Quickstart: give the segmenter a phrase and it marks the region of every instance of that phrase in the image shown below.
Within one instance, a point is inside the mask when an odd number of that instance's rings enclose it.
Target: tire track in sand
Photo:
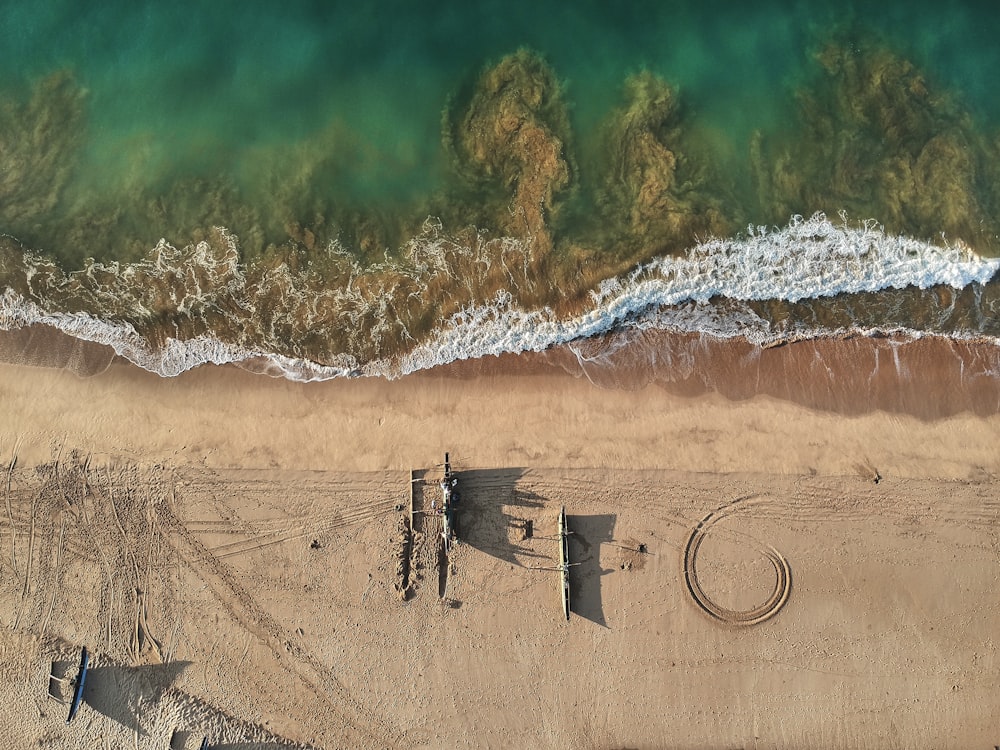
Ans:
[[[696,605],[714,619],[723,623],[736,626],[748,626],[762,623],[777,614],[787,601],[791,588],[791,569],[783,555],[771,546],[767,546],[761,551],[773,566],[776,575],[775,588],[765,602],[749,610],[735,610],[720,606],[714,602],[705,594],[698,580],[696,563],[699,549],[713,525],[724,518],[736,506],[751,498],[739,498],[706,515],[696,526],[690,535],[685,546],[683,567],[686,586]]]
[[[364,706],[358,704],[333,674],[287,634],[279,623],[262,609],[229,569],[215,557],[177,517],[170,508],[160,506],[159,519],[168,533],[163,536],[175,547],[181,558],[215,593],[220,604],[252,634],[271,649],[282,664],[290,664],[290,670],[310,688],[348,727],[388,747],[399,746],[403,740],[402,734],[390,727]],[[348,714],[344,708],[352,709],[357,718]]]

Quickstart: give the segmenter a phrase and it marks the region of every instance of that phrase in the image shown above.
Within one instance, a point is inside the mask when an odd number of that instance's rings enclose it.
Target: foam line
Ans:
[[[406,373],[459,359],[538,350],[601,334],[623,324],[658,327],[678,332],[703,333],[726,338],[739,335],[761,345],[782,339],[787,333],[774,330],[744,305],[721,313],[708,301],[719,298],[740,301],[777,299],[790,301],[848,293],[873,292],[890,288],[949,286],[960,289],[972,283],[986,284],[1000,268],[1000,259],[983,259],[961,244],[938,246],[886,233],[872,221],[855,228],[831,223],[822,213],[808,218],[794,217],[786,228],[777,232],[751,226],[745,239],[713,239],[694,247],[683,258],[660,258],[638,268],[623,277],[607,280],[592,295],[592,308],[576,318],[561,321],[548,310],[526,311],[513,307],[510,295],[500,294],[491,305],[472,308],[452,317],[435,339],[417,347],[401,365]],[[844,330],[813,329],[813,336],[842,335]],[[800,337],[811,335],[805,328],[795,332]]]
[[[779,299],[794,302],[802,299],[914,286],[922,289],[941,284],[960,289],[973,282],[986,283],[1000,268],[1000,259],[982,259],[961,243],[936,245],[897,235],[887,235],[880,225],[870,220],[857,227],[833,223],[819,212],[808,219],[795,215],[786,228],[769,232],[766,227],[749,227],[747,237],[736,239],[714,239],[693,248],[682,258],[659,258],[630,272],[624,279],[608,279],[593,296],[599,307],[632,306],[642,302],[663,305],[691,300],[704,301],[717,296],[741,300]]]
[[[760,345],[789,338],[789,330],[775,330],[742,302],[773,299],[786,301],[895,288],[947,285],[956,288],[988,282],[1000,268],[1000,259],[982,259],[962,244],[935,245],[885,233],[874,221],[850,228],[845,221],[837,226],[820,213],[806,219],[795,217],[780,231],[751,226],[744,238],[716,239],[695,246],[682,258],[659,258],[619,278],[607,280],[592,294],[590,309],[574,318],[560,319],[550,309],[524,310],[517,307],[510,292],[500,292],[490,304],[471,307],[451,317],[430,337],[396,361],[382,360],[360,363],[345,355],[340,362],[327,365],[227,343],[206,335],[182,341],[168,338],[162,347],[154,348],[129,324],[80,313],[50,312],[8,288],[0,296],[0,329],[11,330],[37,323],[47,324],[77,338],[109,345],[121,356],[143,368],[163,376],[174,376],[201,364],[254,363],[249,369],[302,382],[360,375],[394,377],[462,359],[539,350],[606,333],[614,328],[659,329],[727,338],[740,336]],[[827,329],[798,326],[790,334],[798,338],[873,332],[877,329]],[[238,287],[242,279],[233,248],[224,261],[233,266],[228,277]],[[932,334],[896,324],[878,331],[917,336]],[[985,338],[971,331],[947,334],[953,338]]]

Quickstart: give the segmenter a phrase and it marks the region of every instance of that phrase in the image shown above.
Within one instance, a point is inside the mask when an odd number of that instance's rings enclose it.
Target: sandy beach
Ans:
[[[1000,503],[1000,414],[965,411],[934,419],[872,409],[849,416],[762,394],[734,401],[712,392],[690,396],[656,385],[614,391],[555,370],[457,369],[402,378],[298,384],[224,367],[204,367],[168,380],[114,362],[90,378],[54,368],[0,365],[0,458],[6,504],[0,516],[0,720],[13,748],[196,748],[206,735],[214,747],[833,748],[991,748],[1000,741],[997,658]],[[458,543],[444,577],[436,570],[432,516],[425,514],[410,549],[406,599],[399,592],[400,523],[434,488],[447,450],[462,490]],[[766,601],[779,583],[769,553],[788,562],[787,598],[770,619],[748,627],[712,618],[692,598],[685,552],[701,523],[697,586],[718,607],[740,612]],[[572,618],[561,618],[558,584],[556,519],[565,505],[570,534]],[[73,677],[82,644],[92,650],[93,663],[79,716],[65,726],[67,686],[49,677]]]
[[[0,665],[0,750],[896,750],[1000,750],[1000,97],[1000,10],[931,1],[767,3],[503,3],[159,2],[46,3],[12,0],[0,24]]]

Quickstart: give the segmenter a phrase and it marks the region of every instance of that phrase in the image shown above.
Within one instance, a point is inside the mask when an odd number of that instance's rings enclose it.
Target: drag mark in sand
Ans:
[[[211,521],[201,520],[185,522],[190,531],[217,534],[254,534],[251,538],[212,547],[210,551],[218,559],[255,552],[269,546],[370,521],[393,512],[396,502],[389,500],[359,507],[352,510],[314,516],[310,518],[268,519],[246,523],[244,528],[232,528],[233,524],[227,521]]]
[[[791,570],[787,561],[774,547],[766,546],[762,551],[774,568],[776,576],[775,588],[767,600],[758,606],[747,610],[735,610],[720,606],[714,602],[704,593],[697,576],[696,563],[699,548],[712,526],[724,517],[730,509],[748,498],[739,498],[706,515],[697,525],[689,537],[684,552],[684,577],[687,588],[697,606],[713,618],[728,625],[743,626],[755,625],[770,619],[784,606],[790,593],[791,585]]]
[[[31,503],[29,534],[27,549],[27,559],[21,596],[19,600],[17,612],[12,627],[16,631],[20,623],[26,601],[30,592],[31,569],[33,561],[33,557],[35,537],[35,516],[37,499],[37,495],[33,495]]]
[[[63,569],[65,530],[65,518],[60,514],[60,522],[59,535],[56,549],[55,577],[57,584],[53,586],[47,610],[39,630],[43,633],[47,632],[56,597],[59,592]]]
[[[347,726],[389,746],[397,745],[403,738],[365,707],[355,701],[333,673],[297,643],[287,637],[281,625],[265,612],[234,576],[169,508],[161,507],[159,519],[167,532],[164,536],[174,547],[183,561],[214,591],[219,602],[232,616],[263,643],[307,685],[316,696],[325,701]],[[345,709],[352,709],[357,718],[349,716]]]
[[[10,525],[11,535],[11,561],[15,575],[17,574],[16,551],[16,530],[14,522],[10,499],[12,474],[17,461],[17,457],[16,453],[20,440],[14,447],[7,471],[5,498],[6,508]]]

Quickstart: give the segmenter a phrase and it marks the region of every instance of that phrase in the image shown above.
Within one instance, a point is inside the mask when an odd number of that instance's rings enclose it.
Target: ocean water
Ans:
[[[105,344],[135,364],[168,377],[204,363],[228,363],[302,381],[363,374],[391,377],[475,357],[560,350],[585,371],[655,366],[672,383],[699,354],[688,346],[682,368],[667,342],[711,339],[759,350],[787,342],[848,337],[863,341],[936,339],[978,358],[1000,346],[1000,99],[993,71],[1000,69],[1000,12],[941,3],[836,3],[634,2],[621,9],[599,2],[480,2],[451,7],[419,2],[106,2],[95,8],[65,0],[35,3],[7,0],[0,23],[0,330],[18,332],[43,323],[81,340]]]

